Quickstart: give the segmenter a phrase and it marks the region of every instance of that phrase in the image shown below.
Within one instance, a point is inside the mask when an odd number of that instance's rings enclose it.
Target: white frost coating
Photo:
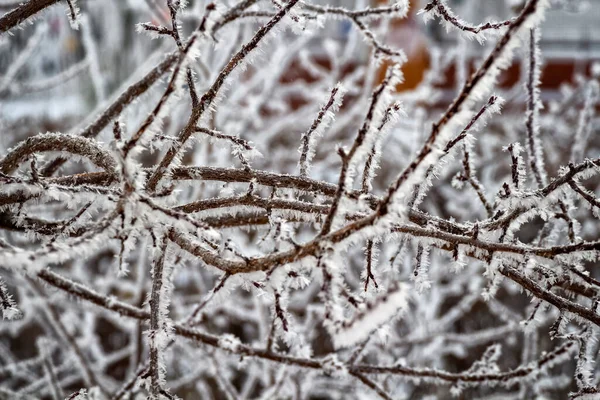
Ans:
[[[376,270],[379,263],[379,244],[371,242],[370,249],[368,244],[367,247],[363,248],[363,252],[365,253],[365,266],[360,276],[361,280],[365,286],[361,294],[365,299],[370,292],[369,289],[375,289],[375,284],[377,277],[377,272]],[[369,272],[373,275],[375,281],[372,281],[370,276],[369,276]],[[370,271],[368,272],[367,265],[370,265]],[[368,286],[366,286],[366,281],[370,282]]]
[[[150,286],[149,255],[166,232],[173,235],[166,273],[174,275],[176,290],[159,296],[170,300],[168,316],[181,318],[172,337],[161,328],[171,325],[164,306],[151,351],[172,342],[160,362],[170,378],[164,392],[187,393],[194,398],[210,398],[216,382],[223,398],[286,398],[298,393],[331,399],[343,391],[362,397],[403,398],[422,383],[457,394],[472,386],[486,394],[501,386],[500,393],[540,393],[559,380],[560,390],[571,390],[574,353],[542,353],[559,349],[564,340],[545,341],[547,328],[566,307],[552,307],[523,293],[529,282],[590,310],[591,299],[569,296],[570,287],[593,290],[585,260],[597,258],[599,250],[568,251],[567,224],[558,217],[557,200],[577,196],[564,177],[572,166],[556,175],[563,183],[546,191],[528,186],[521,156],[517,156],[519,175],[512,181],[510,157],[498,149],[522,137],[523,119],[512,105],[485,130],[482,125],[493,106],[466,130],[483,103],[468,99],[437,138],[409,187],[403,187],[385,217],[378,221],[378,202],[389,193],[382,187],[414,159],[449,92],[436,85],[463,49],[465,60],[484,58],[485,47],[429,48],[431,69],[415,89],[383,96],[376,108],[381,112],[401,103],[408,115],[381,127],[385,116],[373,116],[367,136],[374,141],[356,154],[354,180],[344,191],[329,235],[318,234],[335,192],[340,157],[334,151],[336,142],[351,144],[369,105],[369,95],[386,66],[356,60],[363,35],[347,15],[359,15],[384,42],[384,31],[397,27],[388,14],[347,8],[365,6],[368,1],[342,2],[326,11],[339,14],[314,16],[306,6],[290,16],[292,25],[304,30],[300,39],[289,31],[275,33],[267,49],[269,59],[227,79],[231,85],[203,122],[222,137],[196,134],[185,144],[190,151],[161,183],[165,191],[145,191],[147,175],[154,171],[161,154],[149,154],[154,146],[162,152],[177,139],[190,114],[190,98],[167,105],[163,128],[155,120],[126,159],[120,148],[111,153],[117,172],[113,181],[98,183],[106,174],[67,152],[34,153],[35,165],[23,156],[0,176],[0,205],[23,194],[28,200],[0,206],[0,268],[11,268],[6,277],[26,318],[6,325],[6,334],[22,331],[38,320],[30,309],[46,300],[22,295],[20,273],[45,280],[40,268],[69,277],[63,288],[49,282],[42,287],[93,368],[103,371],[122,357],[130,365],[123,378],[135,377],[139,357],[146,361],[148,346],[139,346],[139,321],[146,319],[148,306],[141,301]],[[208,35],[201,40],[202,59],[189,64],[198,76],[197,93],[204,94],[231,57],[286,1],[257,1],[215,33],[218,49]],[[132,52],[121,51],[130,66],[153,52],[152,68],[166,65],[158,59],[168,55],[170,70],[156,69],[158,76],[144,93],[97,127],[100,141],[110,137],[112,121],[123,122],[119,143],[133,135],[163,94],[177,60],[170,37],[157,43],[140,36]],[[555,112],[540,114],[540,126],[558,140],[545,142],[549,165],[565,163],[585,93],[585,78],[573,85],[572,97],[559,103]],[[326,134],[318,141],[310,172],[313,179],[296,174],[299,135],[312,124],[325,96],[340,79],[348,89],[347,102],[339,109]],[[475,137],[481,137],[471,149],[478,162],[477,177],[487,193],[499,193],[489,217],[482,216],[476,192],[457,193],[448,183],[462,163],[457,156],[465,140],[468,148]],[[7,353],[7,365],[0,368],[3,385],[43,397],[50,388],[39,388],[38,359],[23,360],[0,342],[0,354]],[[501,370],[494,367],[493,352],[470,371],[454,372],[447,359],[476,360],[491,343],[502,343]],[[247,157],[245,145],[230,154],[230,142],[238,132],[268,155],[241,169],[235,157]],[[528,315],[530,298],[542,323],[527,326],[540,338],[537,350],[529,338],[522,356],[519,322]],[[588,210],[566,204],[571,217],[582,220],[581,235],[590,241],[599,234]],[[116,217],[96,242],[72,239],[99,228],[95,222],[116,209]],[[179,25],[194,28],[204,15],[206,2],[194,2],[195,10],[179,14]],[[123,258],[138,265],[129,276],[118,276],[111,266],[112,255],[120,252],[123,240]],[[382,256],[373,258],[368,294],[364,294],[367,273],[363,248],[371,240]],[[70,162],[48,178],[34,179],[35,169],[43,170],[59,154]],[[560,334],[576,333],[590,324],[589,318],[569,314]],[[53,354],[62,386],[77,378],[61,354]],[[396,281],[410,283],[410,309],[391,290]],[[525,281],[507,278],[499,282],[497,264],[525,273]],[[103,331],[128,345],[114,352],[104,348]],[[113,106],[116,96],[85,115],[93,122]],[[599,174],[591,164],[572,178],[578,185],[592,187],[582,178]],[[144,0],[126,11],[142,21],[149,16]],[[312,33],[305,26],[331,18],[342,22]],[[480,297],[489,280],[501,290],[485,304]],[[133,90],[150,69],[138,69],[123,88]],[[95,204],[75,221],[60,227],[91,200]],[[217,5],[224,13],[247,2],[229,1]],[[95,29],[110,17],[87,14]],[[170,26],[168,14],[155,13],[154,23]],[[109,45],[104,37],[96,43],[102,56]],[[111,76],[117,67],[101,63],[107,79]],[[145,397],[144,388],[137,382],[132,396]],[[58,9],[62,28],[71,33],[62,14],[64,3]],[[459,145],[446,152],[447,143],[456,138]],[[426,254],[415,259],[415,248],[420,245]],[[297,70],[311,79],[290,78]],[[383,145],[380,138],[397,122]],[[547,372],[549,384],[535,381]],[[334,30],[336,44],[324,38]],[[194,329],[197,335],[186,335],[185,325]],[[383,146],[382,171],[376,170]],[[117,377],[109,386],[124,387]],[[561,361],[565,368],[546,370]],[[520,361],[508,369],[507,358]],[[400,325],[394,316],[404,310]],[[495,260],[483,274],[493,252]],[[362,168],[374,153],[370,168]],[[370,185],[375,172],[383,175]],[[74,179],[94,184],[73,184]],[[468,8],[478,0],[465,0]],[[587,188],[584,195],[597,196]]]
[[[497,29],[481,29],[488,24],[496,24],[497,22],[492,20],[488,22],[477,25],[471,25],[460,18],[452,11],[445,0],[437,0],[445,10],[446,16],[441,13],[437,5],[428,10],[422,9],[416,14],[422,16],[424,22],[427,23],[437,17],[440,21],[440,24],[443,25],[447,33],[452,31],[456,31],[464,38],[470,40],[477,40],[479,44],[483,44],[491,37],[500,35],[505,32],[507,26],[503,26]]]
[[[392,204],[398,205],[406,200],[407,194],[413,187],[421,182],[429,168],[437,164],[440,158],[444,155],[443,148],[459,131],[461,127],[467,124],[472,113],[471,108],[479,101],[487,97],[495,85],[500,72],[510,66],[514,50],[521,44],[521,37],[539,24],[543,19],[545,10],[548,6],[548,0],[539,0],[535,12],[526,19],[502,48],[478,82],[468,93],[467,97],[464,101],[462,109],[453,115],[442,127],[438,133],[431,150],[408,178],[404,180],[395,192],[392,198]],[[398,208],[397,213],[402,216],[403,210]]]
[[[69,400],[89,400],[90,398],[88,395],[88,391],[85,389],[81,389],[76,393],[72,394],[69,396]]]
[[[584,394],[577,395],[571,398],[574,400],[600,400],[600,393],[586,393]]]
[[[498,261],[498,257],[494,256],[493,260],[486,267],[486,271],[484,274],[489,280],[488,286],[482,291],[482,295],[483,299],[487,302],[491,300],[495,297],[497,293],[500,288],[500,285],[503,279],[503,276],[499,274],[498,270],[500,266],[501,261]]]
[[[283,34],[284,29],[290,24],[295,22],[286,14],[277,25],[275,25],[258,43],[256,48],[251,48],[249,52],[245,46],[246,51],[243,57],[239,58],[233,65],[233,69],[225,78],[211,102],[207,105],[205,110],[199,119],[197,125],[202,126],[210,126],[210,117],[224,98],[230,86],[237,80],[239,80],[243,73],[255,62],[257,58],[265,55],[263,48],[266,48],[276,35]],[[189,139],[178,147],[178,151],[166,170],[163,175],[167,176],[172,172],[173,168],[180,166],[185,152],[191,145]],[[194,59],[198,57],[197,51],[193,50],[191,57]],[[213,26],[209,26],[206,31],[211,32]],[[211,80],[217,80],[215,75]],[[208,25],[212,25],[213,21]],[[215,12],[210,15],[217,13]]]
[[[237,352],[240,345],[241,345],[241,341],[235,336],[231,334],[224,334],[226,335],[221,335],[219,339],[219,347],[225,350],[229,351],[233,353]]]
[[[380,166],[380,159],[383,157],[382,146],[386,137],[397,122],[402,118],[407,117],[407,114],[404,110],[400,101],[397,101],[388,107],[381,119],[377,123],[377,135],[376,135],[371,148],[372,159],[370,159],[370,165],[365,165],[366,182],[367,184],[366,189],[370,191],[372,188],[372,181],[376,171]],[[399,76],[399,81],[403,80],[400,74]]]
[[[69,20],[70,25],[73,30],[78,30],[81,24],[80,8],[78,6],[78,0],[68,0],[67,9],[67,13]]]
[[[238,146],[234,146],[231,151],[231,154],[235,157],[242,157],[250,161],[255,159],[262,158],[263,155],[261,153],[257,148],[253,147],[251,148],[253,149],[248,149]]]
[[[332,353],[326,356],[322,361],[322,366],[324,373],[330,376],[340,378],[346,378],[348,375],[348,369],[345,363],[339,359],[337,355]]]
[[[416,185],[420,184],[425,176],[427,170],[438,163],[440,158],[446,153],[443,150],[447,142],[455,137],[471,119],[472,113],[471,109],[464,109],[455,114],[441,129],[431,151],[423,160],[420,164],[401,185],[393,195],[392,202],[397,210],[398,215],[403,215],[404,211],[401,205],[408,200],[408,192]]]
[[[534,13],[527,17],[526,19],[516,31],[495,59],[488,72],[473,89],[470,97],[471,101],[476,101],[481,100],[486,97],[495,85],[500,72],[510,66],[514,51],[517,48],[522,44],[531,29],[536,28],[544,19],[545,11],[549,6],[548,0],[539,0]]]
[[[419,243],[418,242],[417,259],[415,260],[416,264],[411,279],[414,283],[416,288],[419,293],[423,293],[431,288],[432,284],[431,280],[429,278],[429,269],[430,259],[429,254],[430,250],[430,246]]]
[[[165,353],[164,350],[172,340],[173,334],[173,324],[169,314],[169,307],[173,290],[173,283],[172,281],[175,264],[169,261],[175,256],[169,248],[166,237],[164,237],[162,246],[153,248],[153,265],[151,273],[152,283],[152,288],[147,301],[150,305],[151,321],[155,320],[156,326],[151,325],[150,329],[147,332],[150,349],[156,351],[158,375],[159,384],[162,388],[166,380],[167,368]],[[161,287],[156,291],[158,284]]]
[[[0,266],[6,269],[12,270],[21,273],[28,273],[32,274],[36,273],[47,265],[53,263],[62,263],[79,257],[86,258],[100,249],[106,247],[115,233],[114,227],[109,226],[99,233],[91,237],[85,237],[79,240],[68,241],[45,247],[39,250],[29,250],[17,249],[0,252]]]
[[[173,111],[173,107],[179,103],[185,94],[186,72],[189,65],[198,58],[199,54],[198,46],[200,41],[197,33],[194,33],[193,37],[189,40],[193,40],[192,44],[186,48],[177,64],[167,85],[172,85],[172,90],[168,96],[163,95],[160,99],[156,106],[148,116],[146,120],[149,124],[145,127],[146,133],[142,132],[142,135],[136,144],[130,152],[132,158],[141,152],[144,148],[149,147],[152,151],[155,137],[162,131],[164,119],[169,117]]]
[[[135,27],[136,32],[140,34],[145,34],[149,37],[154,40],[158,39],[162,36],[161,35],[156,29],[159,29],[159,27],[151,23],[138,23]]]
[[[304,163],[300,162],[299,167],[301,174],[306,175],[309,171],[312,160],[315,154],[315,147],[318,140],[327,130],[331,125],[335,119],[335,113],[338,112],[343,100],[345,94],[347,90],[341,83],[337,83],[331,91],[329,95],[321,106],[321,111],[311,127],[303,136],[303,141],[307,140],[307,143],[301,143],[299,151],[301,153],[306,150],[306,159]],[[331,97],[333,100],[329,107],[328,101]],[[334,92],[336,93],[334,95],[330,94]]]
[[[393,100],[393,94],[397,85],[401,83],[404,78],[399,64],[394,64],[387,73],[389,77],[387,83],[383,82],[385,85],[381,94],[374,106],[373,114],[370,120],[365,120],[361,129],[366,129],[365,136],[362,142],[350,162],[346,176],[345,187],[350,189],[352,186],[360,165],[364,162],[375,145],[376,141],[380,139],[380,135],[386,133],[378,131],[378,127],[382,125],[382,121],[386,116],[386,111]]]
[[[410,294],[410,286],[406,284],[398,284],[398,286],[391,289],[385,294],[377,298],[371,303],[366,305],[364,309],[360,310],[349,320],[338,322],[330,329],[335,348],[343,348],[352,346],[365,340],[376,330],[386,323],[397,317],[399,313],[405,312],[408,308]]]
[[[517,142],[510,145],[502,149],[510,152],[512,158],[516,160],[511,160],[512,168],[516,168],[514,172],[516,176],[512,177],[511,178],[509,185],[512,194],[517,197],[521,197],[525,187],[526,175],[526,169],[524,160],[521,154],[523,151],[521,144]]]
[[[452,266],[452,271],[457,274],[464,270],[467,264],[466,257],[463,246],[459,245],[458,244],[457,255],[457,256]]]
[[[321,260],[323,280],[323,288],[321,295],[325,304],[325,316],[323,324],[331,331],[339,321],[343,321],[344,315],[343,303],[341,300],[341,290],[343,286],[342,276],[343,272],[344,262],[340,255],[334,253],[327,259]]]
[[[12,320],[18,320],[23,318],[23,314],[22,311],[17,308],[13,306],[7,308],[3,308],[2,313],[3,319],[11,321]]]
[[[12,62],[4,73],[2,78],[0,81],[0,93],[4,92],[11,84],[14,81],[17,74],[26,64],[28,60],[32,57],[34,51],[48,30],[48,25],[43,22],[37,26],[34,34],[29,38],[25,47],[19,54],[17,58]]]
[[[600,62],[594,62],[591,67],[591,75],[595,78],[599,78],[600,76]]]
[[[580,114],[578,126],[574,139],[574,143],[571,154],[571,162],[580,162],[585,156],[585,152],[590,134],[592,130],[592,119],[595,113],[595,109],[600,93],[600,87],[597,80],[590,80],[585,91],[584,100],[584,106]]]
[[[540,98],[541,54],[539,46],[540,33],[538,29],[532,28],[529,37],[529,56],[525,61],[528,67],[528,76],[525,87],[528,93],[526,119],[526,126],[528,138],[527,144],[528,157],[533,169],[538,185],[546,185],[547,177],[544,166],[544,155],[540,137],[540,128],[539,124],[540,110],[543,109],[543,104]]]

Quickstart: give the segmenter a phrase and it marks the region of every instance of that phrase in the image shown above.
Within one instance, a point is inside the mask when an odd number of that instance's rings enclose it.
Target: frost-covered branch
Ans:
[[[0,34],[6,32],[12,28],[20,24],[41,11],[59,2],[61,0],[27,0],[29,1],[19,2],[17,7],[0,17]]]

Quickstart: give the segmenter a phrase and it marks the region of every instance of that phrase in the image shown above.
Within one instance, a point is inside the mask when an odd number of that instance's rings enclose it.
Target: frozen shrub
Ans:
[[[416,89],[400,91],[406,54],[385,41],[385,31],[418,6],[405,0],[366,8],[364,1],[344,1],[342,7],[306,0],[154,1],[128,0],[110,2],[27,0],[0,4],[7,11],[0,19],[1,62],[0,95],[0,307],[0,393],[2,398],[135,399],[331,399],[560,398],[599,399],[597,370],[600,296],[597,178],[599,171],[595,116],[599,96],[598,75],[578,78],[561,99],[543,104],[540,88],[542,20],[549,7],[570,7],[567,1],[532,0],[505,4],[515,15],[504,21],[469,24],[443,0],[421,4],[420,18],[441,22],[458,47],[446,52],[431,45],[429,69]],[[78,42],[55,75],[41,73],[50,34]],[[458,65],[459,91],[440,114],[440,78],[451,63]],[[524,66],[518,96],[498,87],[500,75],[520,57]],[[35,108],[41,92],[59,107],[60,125],[46,130]],[[116,31],[127,32],[128,42],[115,39]],[[471,59],[477,59],[473,74],[466,73]]]

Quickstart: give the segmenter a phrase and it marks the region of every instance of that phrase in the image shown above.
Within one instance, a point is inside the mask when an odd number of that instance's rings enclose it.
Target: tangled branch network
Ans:
[[[461,20],[444,0],[424,3],[419,16],[441,22],[458,45],[452,51],[430,50],[430,68],[415,90],[398,91],[409,56],[385,41],[385,32],[419,6],[406,0],[370,8],[362,1],[343,1],[344,8],[305,0],[149,1],[1,1],[0,158],[0,397],[10,399],[337,399],[480,399],[597,399],[600,280],[597,182],[600,159],[590,157],[597,149],[595,114],[599,93],[597,77],[580,77],[559,99],[543,105],[540,84],[542,23],[549,0],[529,0],[515,8],[510,20],[472,25]],[[79,38],[79,48],[58,74],[40,79],[32,71],[43,67],[44,38],[57,32]],[[451,64],[457,68],[458,92],[440,113],[440,79]],[[517,95],[497,87],[499,75],[520,58],[524,67]],[[60,106],[59,121],[49,125],[32,114],[44,95]],[[475,68],[472,75],[461,43],[474,38]],[[131,33],[128,45],[109,42],[120,31]],[[350,29],[343,41],[335,40],[332,25]],[[86,100],[70,103],[66,99],[78,90]]]

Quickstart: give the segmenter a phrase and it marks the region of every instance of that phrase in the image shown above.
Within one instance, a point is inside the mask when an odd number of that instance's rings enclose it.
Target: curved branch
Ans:
[[[116,169],[117,164],[111,153],[99,146],[97,142],[83,137],[65,134],[46,133],[33,136],[22,142],[10,151],[0,162],[0,173],[9,174],[18,168],[19,164],[24,161],[31,155],[39,152],[62,151],[87,158],[97,166],[102,168],[110,175],[114,178],[117,174]]]

